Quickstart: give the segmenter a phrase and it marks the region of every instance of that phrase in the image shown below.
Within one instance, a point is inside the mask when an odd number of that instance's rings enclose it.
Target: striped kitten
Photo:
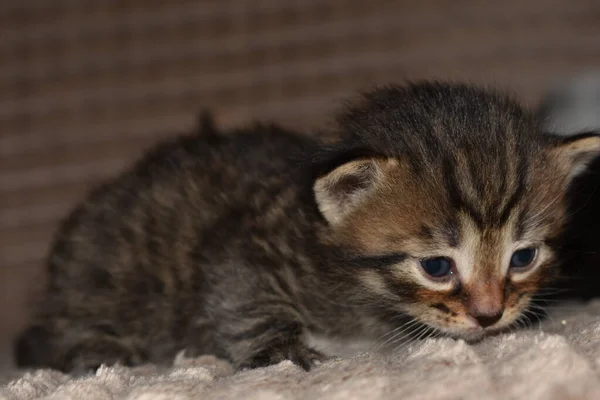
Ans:
[[[19,339],[15,351],[20,366],[48,366],[68,371],[93,369],[104,363],[169,362],[180,348],[194,354],[212,353],[231,360],[236,368],[266,366],[288,358],[308,370],[325,356],[306,343],[309,335],[322,335],[340,341],[355,337],[378,337],[399,328],[390,341],[405,340],[401,326],[421,336],[435,332],[473,340],[508,327],[523,315],[533,296],[556,278],[554,244],[565,223],[565,192],[570,183],[600,151],[600,137],[583,135],[566,139],[543,134],[534,115],[504,95],[466,85],[425,83],[381,88],[363,96],[339,118],[337,141],[328,143],[266,125],[220,135],[209,122],[210,134],[194,134],[163,143],[116,179],[95,190],[63,223],[48,259],[49,281],[47,293],[33,324]]]

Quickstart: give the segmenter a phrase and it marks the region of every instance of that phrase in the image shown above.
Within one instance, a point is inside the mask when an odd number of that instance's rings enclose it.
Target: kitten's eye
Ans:
[[[453,262],[451,259],[443,257],[436,257],[434,258],[424,259],[420,261],[421,266],[426,273],[431,276],[435,278],[442,278],[451,274],[453,270]]]
[[[513,254],[510,261],[510,268],[520,269],[528,267],[534,260],[538,251],[534,248],[525,248],[515,251]]]

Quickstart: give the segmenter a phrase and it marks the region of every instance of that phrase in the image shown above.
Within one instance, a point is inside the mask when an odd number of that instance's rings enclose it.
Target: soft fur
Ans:
[[[307,369],[326,357],[306,344],[307,333],[343,339],[362,336],[374,339],[388,333],[385,342],[396,343],[408,338],[442,333],[471,339],[512,326],[524,314],[535,296],[555,278],[554,241],[565,225],[565,189],[600,150],[600,138],[590,135],[567,139],[544,135],[535,117],[508,96],[466,85],[424,83],[378,89],[363,96],[340,117],[335,144],[268,125],[220,134],[208,121],[206,130],[161,144],[121,176],[92,192],[63,223],[48,259],[50,283],[36,320],[16,345],[19,365],[47,366],[68,371],[86,371],[103,363],[167,362],[183,347],[193,354],[214,354],[231,360],[235,368],[264,366],[288,359]],[[434,279],[421,268],[422,261],[441,256],[452,259],[453,271],[442,279]],[[536,260],[523,269],[509,268],[512,253],[525,246],[536,248]]]

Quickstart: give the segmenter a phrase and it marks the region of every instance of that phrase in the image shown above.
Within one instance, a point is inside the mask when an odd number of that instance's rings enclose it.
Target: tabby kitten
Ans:
[[[169,362],[181,348],[193,354],[211,353],[231,360],[236,368],[265,366],[288,359],[308,370],[326,356],[307,345],[307,335],[321,335],[337,339],[380,336],[411,321],[431,331],[471,340],[507,328],[522,316],[534,294],[555,279],[554,243],[565,223],[565,192],[570,183],[600,151],[600,137],[585,134],[567,139],[544,134],[534,115],[503,94],[461,84],[421,83],[377,89],[364,95],[340,116],[334,144],[267,125],[224,134],[206,124],[210,134],[195,133],[161,144],[115,180],[95,190],[63,223],[48,259],[49,285],[34,324],[19,338],[15,352],[20,366],[47,366],[67,371],[93,369],[105,363]]]

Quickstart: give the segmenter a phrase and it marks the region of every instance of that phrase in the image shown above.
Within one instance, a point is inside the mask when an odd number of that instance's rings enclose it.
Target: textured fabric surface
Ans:
[[[308,373],[287,361],[271,367],[233,374],[228,364],[209,356],[192,359],[177,357],[172,367],[163,369],[150,365],[133,369],[121,367],[102,368],[93,376],[76,379],[54,371],[43,370],[26,373],[0,388],[0,399],[134,399],[143,400],[174,399],[355,399],[493,399],[596,400],[600,398],[600,300],[584,305],[575,305],[555,310],[544,324],[488,338],[474,345],[451,339],[430,339],[391,354],[364,353],[327,362]]]
[[[11,339],[27,322],[28,303],[43,281],[44,259],[57,224],[89,189],[120,171],[157,140],[192,127],[200,108],[211,107],[220,126],[242,125],[255,118],[272,120],[301,129],[319,129],[328,122],[342,99],[365,87],[410,79],[434,78],[464,80],[513,89],[526,103],[535,105],[549,86],[570,76],[600,67],[600,2],[596,0],[519,0],[450,2],[446,0],[167,0],[1,0],[0,5],[0,221],[0,339],[0,364],[6,361]]]

